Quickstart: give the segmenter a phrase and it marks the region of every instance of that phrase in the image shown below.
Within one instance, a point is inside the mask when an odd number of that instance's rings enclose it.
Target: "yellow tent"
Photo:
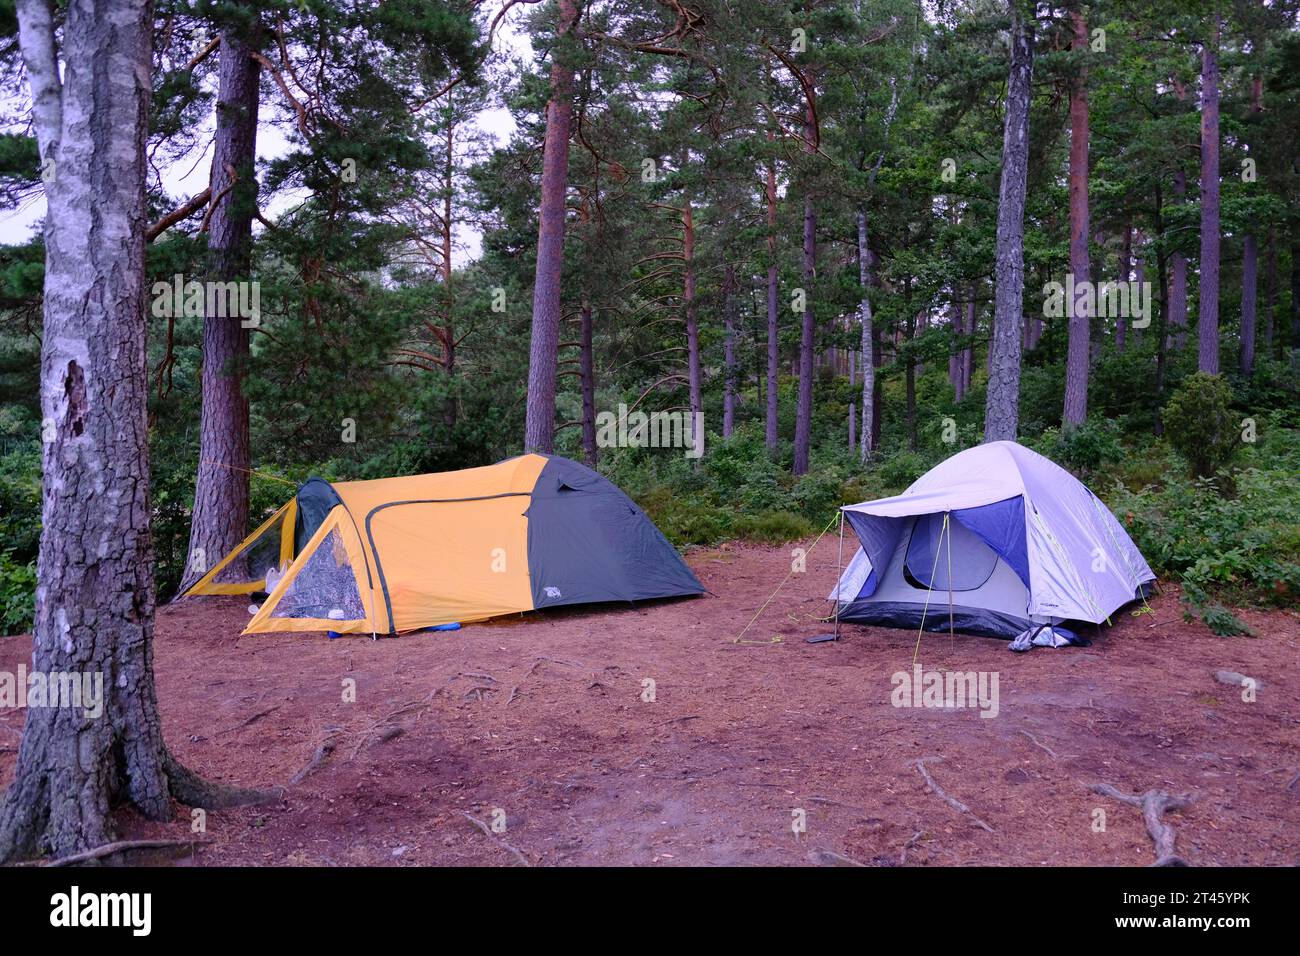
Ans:
[[[268,572],[275,584],[244,633],[331,630],[342,633],[390,634],[447,623],[472,621],[550,606],[601,601],[630,601],[703,592],[702,586],[653,523],[613,483],[581,465],[560,457],[529,454],[486,467],[415,476],[333,483],[314,478],[186,593],[195,595],[252,593],[266,589]]]

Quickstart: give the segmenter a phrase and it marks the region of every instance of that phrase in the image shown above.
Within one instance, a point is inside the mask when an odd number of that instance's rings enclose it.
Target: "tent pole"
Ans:
[[[947,543],[948,583],[948,595],[950,626],[950,654],[955,648],[954,615],[951,575],[952,566],[951,559],[951,528],[950,513],[945,513],[945,520]]]
[[[835,591],[835,618],[834,627],[835,641],[839,640],[840,629],[839,624],[839,615],[842,581],[841,583],[842,567],[843,545],[844,513],[842,508],[839,513],[839,541],[837,563],[837,583]]]

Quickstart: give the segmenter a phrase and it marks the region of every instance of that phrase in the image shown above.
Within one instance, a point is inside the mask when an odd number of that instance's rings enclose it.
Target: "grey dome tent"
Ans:
[[[846,506],[841,510],[860,545],[829,598],[836,601],[839,621],[947,632],[953,630],[988,636],[1016,638],[1071,621],[1099,623],[1142,594],[1155,575],[1111,511],[1074,476],[1046,458],[1014,442],[1000,440],[961,451],[933,468],[898,496]],[[1059,630],[1036,643],[1070,643],[1073,636]]]

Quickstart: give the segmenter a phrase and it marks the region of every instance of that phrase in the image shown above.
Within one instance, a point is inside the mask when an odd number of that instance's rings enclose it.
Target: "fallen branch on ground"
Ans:
[[[1045,752],[1054,759],[1058,758],[1057,753],[1049,747],[1043,744],[1031,733],[1025,730],[1018,731],[1026,737],[1037,747]]]
[[[1150,789],[1139,795],[1127,794],[1108,784],[1096,784],[1089,788],[1094,793],[1116,799],[1141,809],[1148,832],[1155,845],[1157,858],[1152,866],[1186,866],[1188,862],[1174,853],[1175,832],[1172,826],[1164,823],[1162,818],[1164,813],[1185,809],[1192,804],[1194,798],[1191,794],[1171,795],[1159,789]]]
[[[21,866],[59,867],[97,860],[109,856],[138,849],[154,849],[174,847],[190,847],[208,845],[212,840],[183,839],[182,840],[172,839],[145,839],[120,841],[102,845],[89,850],[48,861],[34,860],[16,864]]]
[[[994,832],[993,828],[979,817],[965,804],[947,794],[937,783],[929,772],[925,765],[925,759],[919,759],[913,762],[933,793],[944,801],[951,807],[959,812],[969,815],[977,825],[988,832]]]
[[[914,847],[920,839],[924,835],[924,831],[917,831],[909,840],[904,843],[900,853],[899,866],[905,865],[908,850]]]
[[[862,867],[866,865],[845,855],[821,848],[817,848],[809,852],[808,858],[813,864],[821,866],[848,867]]]
[[[514,855],[519,864],[526,867],[533,866],[521,851],[496,835],[485,823],[465,811],[460,813],[486,836]]]
[[[326,738],[316,749],[310,761],[291,778],[290,784],[295,785],[300,783],[312,773],[332,755],[336,748],[336,744],[332,738]]]

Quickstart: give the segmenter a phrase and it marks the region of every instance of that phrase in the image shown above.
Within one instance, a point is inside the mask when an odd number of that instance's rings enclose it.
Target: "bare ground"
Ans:
[[[1184,621],[1173,593],[1152,600],[1153,615],[1122,611],[1091,647],[1010,654],[1004,640],[926,634],[918,658],[929,669],[999,672],[999,716],[984,719],[978,710],[901,709],[890,706],[891,674],[911,668],[916,633],[845,625],[840,643],[806,644],[804,638],[821,632],[835,573],[833,542],[813,554],[807,574],[794,576],[741,643],[733,640],[789,569],[790,550],[735,546],[693,553],[688,559],[713,595],[650,605],[579,608],[379,641],[290,634],[241,637],[246,601],[215,599],[163,609],[158,618],[156,670],[167,739],[183,761],[213,779],[286,788],[280,804],[207,813],[205,846],[179,862],[236,865],[325,864],[641,865],[802,864],[832,854],[875,865],[1048,864],[1145,865],[1155,857],[1138,809],[1088,791],[1102,781],[1132,793],[1154,788],[1197,796],[1192,807],[1171,815],[1181,856],[1201,865],[1288,865],[1300,862],[1300,781],[1300,682],[1300,618],[1293,612],[1243,613],[1259,637],[1223,639]],[[0,711],[0,784],[12,778],[22,711]],[[188,836],[191,822],[184,810],[171,825],[122,818],[125,837]],[[30,661],[30,639],[0,639],[0,671]],[[1222,668],[1260,680],[1255,702],[1213,677]],[[915,764],[921,757],[939,787],[972,810],[962,814],[929,790]],[[313,771],[293,783],[326,741],[329,752]],[[796,810],[804,811],[806,833],[791,831]],[[1107,814],[1104,833],[1093,829],[1097,807]],[[355,681],[355,703],[344,700],[347,681]]]

